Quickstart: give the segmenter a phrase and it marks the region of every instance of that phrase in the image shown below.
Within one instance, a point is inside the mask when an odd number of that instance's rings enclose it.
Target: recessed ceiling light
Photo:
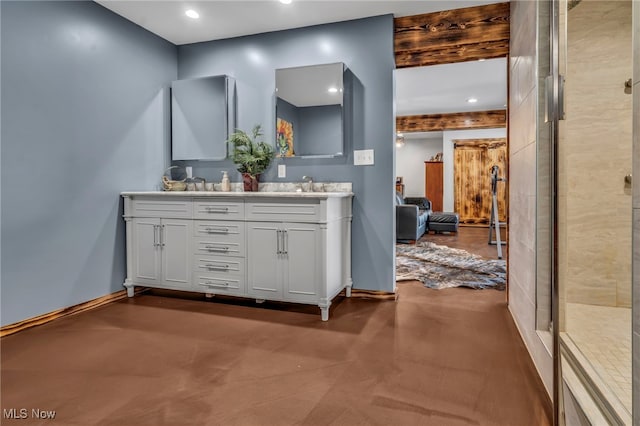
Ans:
[[[398,132],[397,135],[397,137],[403,137],[403,133]]]
[[[291,0],[278,0],[283,4],[289,4],[293,1]]]
[[[329,93],[337,93],[338,91],[338,89],[334,87],[330,87],[328,90]]]
[[[483,58],[479,59],[479,62],[484,62],[485,60],[486,59]]]
[[[469,103],[475,103],[479,100],[476,98],[468,98],[466,101]]]
[[[185,10],[185,15],[189,17],[190,18],[194,19],[198,19],[199,17],[199,13],[194,10],[190,9],[186,11]]]

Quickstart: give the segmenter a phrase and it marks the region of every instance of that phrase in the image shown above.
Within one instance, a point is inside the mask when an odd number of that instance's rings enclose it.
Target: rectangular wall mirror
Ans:
[[[171,87],[172,160],[223,160],[227,158],[228,152],[226,142],[230,132],[235,130],[235,80],[228,76],[223,75],[173,81]]]
[[[280,69],[276,69],[276,155],[282,157],[334,157],[343,155],[343,112],[345,90],[343,77],[345,68],[343,63],[328,64]]]

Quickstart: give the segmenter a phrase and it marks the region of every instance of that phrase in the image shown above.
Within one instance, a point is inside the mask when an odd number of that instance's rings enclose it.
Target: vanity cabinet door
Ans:
[[[133,268],[134,280],[136,283],[145,284],[153,286],[161,283],[161,248],[159,245],[159,236],[160,218],[135,218],[133,221]]]
[[[139,285],[148,285],[154,287],[165,287],[175,289],[191,289],[190,252],[191,220],[148,218],[134,218],[133,223],[133,264],[134,282]]]
[[[269,299],[282,300],[281,263],[282,253],[282,234],[279,223],[259,222],[247,222],[247,231],[247,272],[248,294],[253,297],[260,299]]]
[[[191,258],[190,254],[191,250],[190,244],[192,231],[192,221],[188,220],[172,219],[162,219],[160,236],[162,264],[162,284],[167,287],[181,289],[191,289]]]
[[[321,279],[320,274],[323,259],[321,255],[321,233],[318,225],[297,223],[293,224],[284,223],[283,227],[284,233],[284,260],[283,265],[284,281],[283,279],[285,300],[301,302],[317,302],[320,291],[319,287]]]
[[[318,301],[320,277],[321,234],[318,225],[299,223],[293,224],[287,223],[249,222],[247,227],[248,245],[248,294],[253,297],[267,299],[285,300],[314,303]]]

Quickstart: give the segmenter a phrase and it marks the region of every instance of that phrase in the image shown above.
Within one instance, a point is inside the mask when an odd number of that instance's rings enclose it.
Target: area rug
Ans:
[[[506,282],[506,260],[488,260],[460,249],[456,249],[427,242],[419,242],[415,245],[401,244],[396,245],[396,281],[416,280],[420,281],[428,288],[439,289],[457,287],[467,287],[475,289],[489,289],[504,290]]]

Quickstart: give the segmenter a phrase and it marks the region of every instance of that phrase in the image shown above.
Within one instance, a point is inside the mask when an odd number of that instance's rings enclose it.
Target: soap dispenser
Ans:
[[[196,190],[196,186],[195,181],[192,174],[192,168],[191,166],[187,166],[185,167],[186,173],[186,180],[185,178],[186,186],[186,190],[189,191],[194,191]]]
[[[221,183],[221,190],[225,192],[229,192],[230,190],[230,183],[227,171],[222,171],[223,175]]]

